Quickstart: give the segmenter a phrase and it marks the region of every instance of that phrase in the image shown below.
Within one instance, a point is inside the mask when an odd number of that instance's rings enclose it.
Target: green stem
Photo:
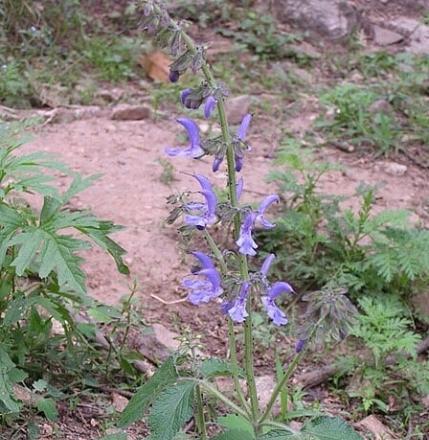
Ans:
[[[197,383],[204,389],[211,394],[230,408],[239,415],[243,416],[247,420],[249,420],[249,417],[247,413],[217,389],[207,382],[203,380],[197,380]]]
[[[311,339],[316,331],[321,321],[320,319],[317,324],[313,328],[309,336],[307,337],[308,341],[300,353],[297,354],[289,365],[281,380],[277,384],[265,409],[261,417],[258,421],[258,425],[262,425],[267,418],[268,418],[271,413],[272,409],[279,394],[283,388],[290,378],[306,351],[307,351],[308,343]]]
[[[251,296],[249,295],[247,306],[247,310],[248,316],[246,320],[244,328],[245,339],[245,367],[247,383],[249,392],[252,416],[252,421],[255,423],[259,415],[259,408],[255,381],[253,357],[252,312]],[[236,191],[236,183],[235,156],[230,133],[223,99],[219,99],[217,105],[223,139],[226,146],[226,151],[229,197],[232,208],[238,208],[238,201]],[[249,280],[247,257],[244,255],[240,255],[240,270],[241,278],[245,281]],[[202,66],[203,73],[208,83],[212,87],[216,87],[216,82],[210,69],[205,61]],[[181,34],[184,42],[190,51],[196,53],[197,49],[192,39],[181,29]],[[237,239],[240,232],[241,216],[238,211],[234,218],[234,238]]]
[[[247,412],[249,408],[241,387],[239,380],[239,366],[236,349],[237,345],[235,335],[234,328],[232,320],[229,318],[227,319],[228,327],[228,345],[232,367],[234,386],[236,392],[243,407]],[[205,229],[204,231],[205,237],[210,248],[213,253],[219,262],[222,272],[226,275],[228,270],[226,264],[226,263],[220,250],[215,242],[209,232]]]
[[[205,440],[208,438],[207,435],[205,419],[203,402],[202,393],[199,385],[197,385],[195,390],[196,398],[197,415],[196,419],[196,423],[198,431],[200,435],[201,440]]]

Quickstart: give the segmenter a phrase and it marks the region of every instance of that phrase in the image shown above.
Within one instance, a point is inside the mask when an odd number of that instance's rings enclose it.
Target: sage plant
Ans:
[[[182,370],[183,361],[179,355],[167,361],[149,382],[144,385],[133,398],[121,418],[120,424],[124,426],[138,419],[147,405],[152,404],[148,422],[154,439],[173,439],[177,433],[194,414],[198,436],[202,440],[209,438],[208,423],[213,424],[205,405],[206,397],[211,396],[247,423],[253,433],[250,438],[262,438],[274,429],[287,436],[295,432],[288,425],[273,419],[272,410],[277,399],[287,384],[317,327],[317,322],[296,344],[294,356],[281,376],[266,407],[260,407],[255,383],[253,321],[255,307],[262,307],[274,325],[285,326],[289,320],[279,305],[282,295],[294,295],[294,290],[288,282],[270,279],[269,272],[276,255],[271,254],[266,257],[257,271],[249,271],[249,259],[257,255],[258,245],[252,234],[255,227],[268,229],[276,227],[268,218],[270,206],[280,201],[276,194],[267,195],[255,210],[239,201],[246,183],[238,175],[246,163],[244,154],[250,150],[246,137],[253,119],[251,114],[244,114],[237,130],[232,130],[226,116],[225,104],[228,94],[225,86],[216,80],[206,59],[204,47],[197,45],[180,24],[171,19],[162,1],[147,1],[144,7],[144,27],[155,35],[158,42],[169,48],[175,60],[170,67],[170,81],[180,83],[186,70],[201,76],[201,84],[195,88],[184,87],[177,100],[186,108],[193,110],[198,117],[200,110],[205,118],[218,117],[221,129],[221,135],[203,140],[197,123],[186,116],[176,120],[186,131],[189,141],[187,145],[166,147],[165,152],[168,156],[192,161],[207,156],[212,156],[212,167],[204,175],[192,174],[201,191],[190,200],[178,197],[179,205],[175,209],[171,219],[176,220],[182,215],[184,228],[193,229],[204,236],[210,252],[205,254],[201,249],[189,250],[195,263],[182,282],[190,307],[211,304],[223,313],[228,330],[228,361],[203,360],[200,364],[194,362],[190,372]],[[234,248],[221,250],[210,232],[215,224],[232,224]],[[219,203],[212,184],[212,173],[222,172],[224,166],[227,174],[228,202]],[[235,391],[233,398],[227,397],[209,380],[218,375],[232,375]],[[237,356],[236,326],[243,326],[244,339],[243,368]],[[245,391],[240,376],[243,369],[246,384]]]

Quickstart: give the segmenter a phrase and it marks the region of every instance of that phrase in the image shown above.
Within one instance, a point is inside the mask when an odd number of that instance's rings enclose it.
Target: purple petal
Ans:
[[[258,209],[258,213],[261,215],[263,215],[266,209],[271,205],[276,202],[279,202],[280,200],[279,196],[275,194],[274,194],[266,197],[261,203]]]
[[[208,224],[212,224],[216,221],[216,217],[215,212],[216,214],[217,199],[215,193],[212,191],[202,191],[202,193],[206,200],[207,204],[207,212],[206,216]]]
[[[190,88],[189,88],[182,90],[180,93],[180,100],[183,106],[184,104],[185,106],[185,101],[188,96],[192,93],[192,89]]]
[[[213,163],[212,167],[212,171],[214,172],[218,171],[219,167],[223,160],[223,157],[216,157]]]
[[[169,80],[174,83],[178,81],[180,77],[180,73],[181,72],[177,71],[170,70],[169,76]]]
[[[202,191],[213,192],[213,188],[211,183],[210,182],[205,176],[197,174],[194,174],[193,176],[199,183],[202,189]]]
[[[206,218],[202,216],[192,215],[185,215],[184,218],[184,223],[189,226],[194,226],[200,229],[204,229],[207,224],[207,220]]]
[[[271,287],[267,293],[268,297],[272,299],[276,298],[283,293],[289,293],[289,294],[294,292],[293,288],[288,283],[284,282],[275,282]]]
[[[243,118],[239,127],[237,131],[237,138],[242,141],[245,139],[247,132],[249,126],[252,118],[252,115],[250,114],[246,114]]]
[[[236,322],[243,322],[248,315],[246,308],[246,302],[249,291],[250,285],[248,282],[244,282],[241,287],[240,292],[236,299],[232,301],[228,310],[228,313],[232,320]]]
[[[200,148],[200,141],[199,128],[197,124],[192,120],[188,118],[178,118],[177,121],[180,124],[185,128],[188,134],[189,140],[190,140],[192,149],[196,148],[196,147]]]
[[[261,267],[260,273],[266,277],[271,265],[275,258],[275,255],[273,254],[269,254],[265,259]]]
[[[216,269],[203,269],[195,273],[198,275],[202,275],[205,276],[210,283],[212,287],[212,291],[213,297],[215,297],[219,296],[222,292],[220,275]]]
[[[243,191],[244,185],[244,181],[242,177],[241,177],[236,184],[236,194],[237,200],[239,200]]]
[[[195,251],[191,254],[196,258],[197,258],[200,264],[203,269],[214,269],[215,267],[213,262],[211,258],[207,255],[203,253],[198,251]]]
[[[239,252],[243,254],[252,256],[256,255],[255,249],[258,247],[251,234],[254,221],[254,214],[249,212],[246,216],[244,221],[240,229],[240,234],[238,239],[236,243],[239,247]]]
[[[217,100],[212,96],[210,95],[205,101],[204,111],[204,115],[206,119],[209,119],[211,115],[217,104]]]
[[[287,324],[288,321],[284,312],[278,308],[278,307],[274,302],[274,300],[267,296],[263,296],[261,299],[265,309],[268,315],[272,320],[274,324],[279,326]]]

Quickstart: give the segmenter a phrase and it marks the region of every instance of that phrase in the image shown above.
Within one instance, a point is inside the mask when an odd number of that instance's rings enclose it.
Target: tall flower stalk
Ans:
[[[276,226],[265,218],[265,211],[280,199],[275,195],[268,195],[255,210],[240,203],[240,196],[243,189],[243,179],[238,180],[237,175],[245,165],[244,154],[249,148],[245,139],[252,118],[252,114],[245,114],[237,131],[233,134],[228,123],[225,107],[226,92],[224,86],[216,81],[209,65],[205,59],[203,48],[196,45],[192,38],[170,17],[160,1],[150,1],[145,4],[146,26],[148,30],[156,30],[169,46],[176,59],[170,67],[170,80],[176,83],[187,69],[202,73],[204,79],[201,85],[196,89],[185,88],[180,94],[179,100],[186,108],[195,110],[204,104],[204,117],[211,117],[216,107],[222,135],[214,139],[202,140],[196,123],[187,117],[176,120],[187,130],[190,144],[186,147],[166,147],[166,154],[172,157],[184,157],[192,161],[208,154],[214,156],[212,172],[217,172],[225,159],[226,165],[228,194],[227,215],[221,212],[209,178],[199,174],[192,175],[200,186],[199,196],[203,201],[183,201],[178,212],[183,212],[184,226],[199,231],[204,235],[212,256],[197,250],[191,253],[198,265],[181,283],[188,292],[188,299],[193,305],[221,301],[221,309],[225,314],[228,327],[228,345],[236,400],[231,400],[205,379],[196,376],[194,390],[196,413],[196,425],[201,439],[207,439],[207,434],[204,407],[204,394],[208,393],[248,421],[256,436],[262,433],[264,426],[275,426],[291,433],[290,427],[270,420],[274,403],[302,357],[306,347],[306,341],[301,341],[295,358],[289,365],[281,381],[276,387],[266,408],[259,407],[254,368],[253,314],[259,292],[260,304],[275,325],[287,325],[287,317],[275,302],[281,295],[294,293],[292,287],[286,282],[278,281],[271,284],[268,280],[268,273],[275,256],[270,254],[263,263],[259,271],[249,271],[248,258],[257,254],[257,245],[252,236],[252,231],[256,224],[266,229]],[[235,248],[230,250],[236,256],[239,263],[239,271],[230,270],[227,259],[209,232],[209,228],[218,222],[232,221]],[[241,368],[238,361],[235,325],[244,325],[244,367],[247,390],[247,398],[239,381]],[[182,384],[185,390],[191,379],[189,375],[178,377],[178,385]]]

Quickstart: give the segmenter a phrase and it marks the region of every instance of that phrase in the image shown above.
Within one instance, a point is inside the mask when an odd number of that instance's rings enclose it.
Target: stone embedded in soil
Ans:
[[[251,96],[247,95],[239,95],[241,96],[234,97],[228,100],[226,104],[226,111],[228,120],[231,124],[236,125],[240,123],[244,115],[249,112],[251,101]]]
[[[398,438],[374,415],[371,415],[356,423],[356,426],[369,432],[373,434],[376,440],[392,440]]]
[[[389,112],[392,108],[390,104],[387,100],[383,99],[379,99],[375,101],[369,106],[368,111],[372,113],[384,113]]]
[[[404,38],[404,36],[398,33],[385,28],[383,28],[377,25],[373,25],[374,37],[374,41],[377,45],[382,46],[387,46],[395,44],[401,42]]]
[[[399,177],[404,175],[407,171],[408,167],[405,165],[401,164],[391,161],[386,161],[384,162],[380,162],[374,167],[376,171],[380,170],[392,176]]]
[[[389,25],[392,29],[401,34],[405,36],[409,41],[407,51],[417,54],[429,55],[429,26],[424,24],[417,20],[412,18],[404,17],[400,17],[390,22]]]
[[[111,117],[112,120],[125,121],[130,121],[147,119],[151,117],[152,112],[150,107],[143,105],[132,106],[124,104],[115,107],[112,112]]]
[[[315,32],[326,36],[333,39],[339,39],[344,38],[350,34],[356,26],[357,22],[357,11],[353,6],[342,0],[280,0],[273,3],[276,14],[280,21],[285,22],[291,22],[300,26],[306,31]]]
[[[112,405],[118,413],[119,412],[123,412],[125,408],[128,404],[129,400],[125,397],[113,391],[112,396]]]

